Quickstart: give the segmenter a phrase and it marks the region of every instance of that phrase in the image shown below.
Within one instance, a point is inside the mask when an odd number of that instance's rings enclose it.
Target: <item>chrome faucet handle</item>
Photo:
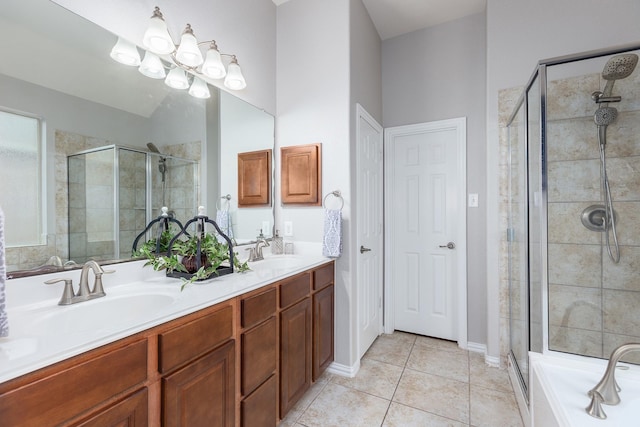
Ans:
[[[61,279],[51,279],[44,282],[46,285],[53,284],[60,282],[65,282],[63,293],[58,305],[69,305],[75,303],[74,298],[75,296],[72,283],[72,279],[59,278]]]
[[[607,418],[606,414],[602,408],[603,398],[597,391],[590,391],[591,401],[589,405],[585,409],[590,416],[600,419],[605,419]]]
[[[247,251],[249,251],[249,256],[248,261],[251,262],[258,260],[255,248],[254,247],[250,247],[245,249]]]
[[[92,298],[96,298],[101,297],[106,295],[103,287],[102,278],[102,274],[110,274],[115,273],[115,270],[105,270],[101,269],[101,271],[95,272],[95,277],[93,289],[91,290],[90,295]]]

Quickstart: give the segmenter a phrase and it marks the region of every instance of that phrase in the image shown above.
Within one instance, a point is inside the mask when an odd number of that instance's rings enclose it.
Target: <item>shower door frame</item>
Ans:
[[[540,182],[541,186],[540,203],[540,234],[541,256],[540,263],[541,273],[540,280],[541,324],[542,354],[566,355],[567,353],[549,349],[549,303],[548,288],[549,284],[548,271],[548,183],[547,160],[547,134],[546,130],[547,122],[547,67],[623,53],[635,50],[640,50],[640,43],[635,42],[610,48],[599,49],[581,53],[555,57],[539,61],[533,72],[507,121],[507,128],[513,122],[521,105],[525,110],[525,125],[529,121],[529,113],[527,104],[528,94],[535,81],[539,78],[540,92],[540,115],[539,126],[540,138],[538,142],[540,146]],[[528,199],[525,208],[527,227],[525,252],[527,269],[527,291],[530,292],[530,274],[531,268],[529,248],[529,222],[530,216]],[[527,126],[524,143],[526,150],[524,157],[526,163],[525,167],[526,173],[524,186],[528,198],[529,190],[529,162],[528,149],[531,142]],[[528,347],[531,352],[531,318],[530,295],[527,295],[528,306]],[[524,396],[528,404],[529,398],[528,389],[521,376],[521,372],[516,372]],[[509,286],[511,286],[511,252],[509,248],[508,252],[509,272]],[[510,344],[508,357],[513,359],[512,349]],[[510,227],[506,232],[510,234],[508,239],[511,243]],[[509,193],[511,196],[511,179],[509,185]],[[509,222],[511,219],[511,211],[509,211]],[[511,311],[508,318],[511,322]],[[511,165],[511,156],[508,163]]]

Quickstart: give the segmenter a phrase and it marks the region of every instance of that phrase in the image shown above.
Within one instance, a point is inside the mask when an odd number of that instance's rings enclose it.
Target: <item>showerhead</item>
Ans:
[[[597,126],[607,126],[611,124],[616,120],[618,113],[617,109],[613,107],[604,107],[600,106],[596,111],[594,115],[594,121]]]
[[[603,79],[608,80],[614,80],[623,79],[629,76],[634,70],[638,62],[638,55],[634,54],[624,54],[611,57],[604,67],[602,74]]]
[[[603,97],[610,97],[612,92],[613,87],[615,80],[626,78],[632,74],[638,62],[638,55],[634,54],[623,54],[611,57],[605,65],[602,74],[602,78],[607,81],[607,82],[603,91]]]
[[[157,147],[156,147],[154,143],[151,142],[147,143],[148,150],[154,153],[161,154],[161,153]]]

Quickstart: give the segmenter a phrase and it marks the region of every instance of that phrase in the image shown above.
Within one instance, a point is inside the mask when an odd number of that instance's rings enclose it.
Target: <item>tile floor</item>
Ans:
[[[523,426],[507,371],[487,366],[482,355],[459,349],[455,343],[401,332],[396,332],[390,335],[381,335],[363,357],[360,370],[355,378],[347,378],[326,373],[320,378],[281,422],[280,427],[375,427],[446,427],[519,427]]]

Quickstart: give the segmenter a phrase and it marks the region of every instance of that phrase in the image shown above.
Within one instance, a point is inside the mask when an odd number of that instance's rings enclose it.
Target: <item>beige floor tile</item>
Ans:
[[[411,351],[415,337],[413,340],[405,336],[410,334],[398,333],[386,335],[382,335],[378,337],[363,357],[363,359],[371,359],[403,367],[405,365]]]
[[[513,392],[508,373],[506,369],[502,369],[485,364],[484,355],[477,353],[469,353],[470,369],[470,384],[493,389],[509,393]]]
[[[390,401],[337,384],[329,383],[299,419],[298,423],[308,427],[368,427],[381,425],[388,408]]]
[[[445,350],[438,347],[433,347],[425,345],[415,345],[409,357],[406,367],[415,370],[445,377],[464,382],[469,382],[469,363],[467,351],[452,351],[451,349]]]
[[[386,416],[382,427],[464,427],[468,425],[453,420],[442,417],[423,411],[393,402],[392,402]]]
[[[358,373],[355,378],[338,377],[334,376],[331,383],[333,383],[348,387],[390,400],[393,396],[403,371],[402,367],[370,359],[363,359]]]
[[[393,401],[428,412],[465,423],[469,421],[469,384],[440,376],[416,371],[409,369],[405,369],[393,399]]]
[[[284,427],[295,426],[297,421],[325,387],[334,376],[325,372],[300,399],[293,408],[291,408],[285,417],[281,422],[280,427]]]
[[[470,392],[470,424],[474,427],[521,427],[523,426],[515,398],[513,394],[485,388],[472,385]]]
[[[423,336],[417,336],[415,343],[416,346],[424,346],[433,347],[444,350],[455,351],[466,351],[459,348],[457,343],[453,341],[445,340],[431,337]]]

